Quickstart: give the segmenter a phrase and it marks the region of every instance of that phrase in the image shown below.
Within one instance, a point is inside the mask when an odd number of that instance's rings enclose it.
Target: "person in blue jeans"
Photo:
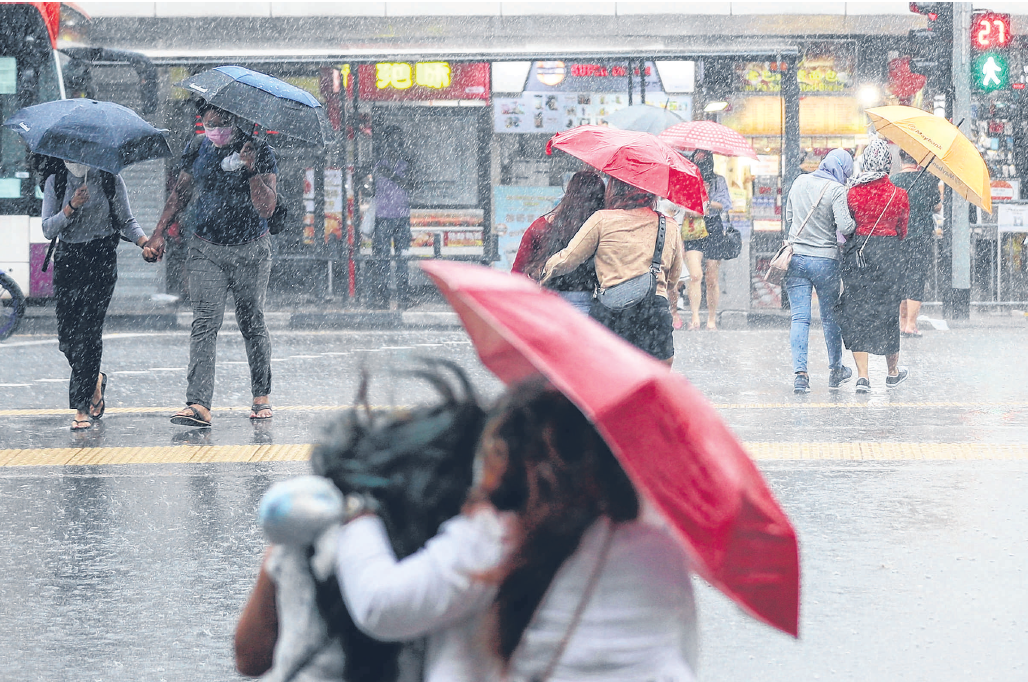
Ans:
[[[787,241],[793,245],[793,255],[784,281],[792,313],[790,340],[794,377],[794,393],[801,394],[810,392],[810,381],[807,366],[809,332],[811,313],[812,292],[817,291],[829,362],[829,389],[837,389],[852,377],[852,370],[842,365],[842,344],[841,331],[835,313],[841,289],[838,235],[851,235],[855,228],[855,222],[849,212],[845,183],[853,171],[853,158],[846,150],[836,149],[828,153],[814,173],[797,178],[789,194],[786,207],[786,220],[790,227]]]

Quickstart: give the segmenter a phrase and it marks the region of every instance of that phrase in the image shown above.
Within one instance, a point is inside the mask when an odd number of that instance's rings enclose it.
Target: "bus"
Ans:
[[[4,120],[23,107],[65,97],[61,62],[56,47],[60,18],[60,3],[0,3],[0,69],[0,120]],[[34,180],[26,146],[14,131],[0,127],[0,268],[14,280],[26,296],[50,296],[53,285],[39,277],[40,268],[47,244],[42,232],[41,197]]]
[[[0,122],[23,107],[69,97],[83,97],[108,99],[129,106],[142,114],[153,114],[157,108],[157,70],[150,61],[138,53],[87,45],[88,17],[75,7],[57,2],[0,2],[0,106]],[[31,156],[17,132],[0,127],[0,269],[13,279],[31,301],[39,302],[52,297],[52,269],[43,273],[41,267],[49,242],[42,235],[41,198],[31,166]],[[93,79],[94,71],[107,68],[125,88],[99,88]],[[69,36],[75,45],[64,45]],[[63,45],[57,46],[59,34]]]

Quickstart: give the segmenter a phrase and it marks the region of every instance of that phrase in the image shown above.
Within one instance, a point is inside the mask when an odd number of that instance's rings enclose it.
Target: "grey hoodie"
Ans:
[[[845,235],[853,234],[856,226],[847,206],[847,188],[841,183],[807,174],[796,179],[789,194],[786,207],[786,220],[789,227],[789,240],[794,246],[794,254],[799,255],[838,259],[839,253],[836,230]],[[816,207],[800,233],[800,228],[816,201]],[[818,198],[824,189],[824,193],[819,202]]]

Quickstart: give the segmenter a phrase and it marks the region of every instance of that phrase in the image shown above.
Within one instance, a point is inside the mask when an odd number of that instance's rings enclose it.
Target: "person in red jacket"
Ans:
[[[908,192],[893,185],[888,176],[892,163],[892,152],[884,140],[874,139],[864,152],[861,173],[852,180],[847,199],[850,212],[856,223],[855,235],[845,245],[842,271],[843,293],[841,304],[841,326],[844,343],[852,352],[858,375],[855,392],[866,393],[870,390],[868,371],[868,354],[885,355],[888,367],[887,388],[895,387],[908,377],[908,369],[899,366],[900,336],[899,312],[905,274],[900,241],[906,237],[909,214]]]
[[[549,257],[565,248],[587,219],[596,211],[604,208],[604,184],[598,172],[590,169],[577,172],[569,182],[564,196],[553,210],[535,220],[526,231],[521,242],[511,272],[524,274],[537,280],[542,278],[542,269]],[[556,291],[569,302],[584,313],[588,314],[597,280],[593,260],[589,259],[572,272],[547,282],[546,287]]]

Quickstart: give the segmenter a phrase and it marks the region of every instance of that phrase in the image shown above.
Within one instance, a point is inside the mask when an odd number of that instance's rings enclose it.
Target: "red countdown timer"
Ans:
[[[999,48],[1006,48],[1010,43],[1011,38],[1010,25],[1010,15],[997,13],[984,13],[973,16],[971,31],[971,44],[974,49],[981,51]]]

